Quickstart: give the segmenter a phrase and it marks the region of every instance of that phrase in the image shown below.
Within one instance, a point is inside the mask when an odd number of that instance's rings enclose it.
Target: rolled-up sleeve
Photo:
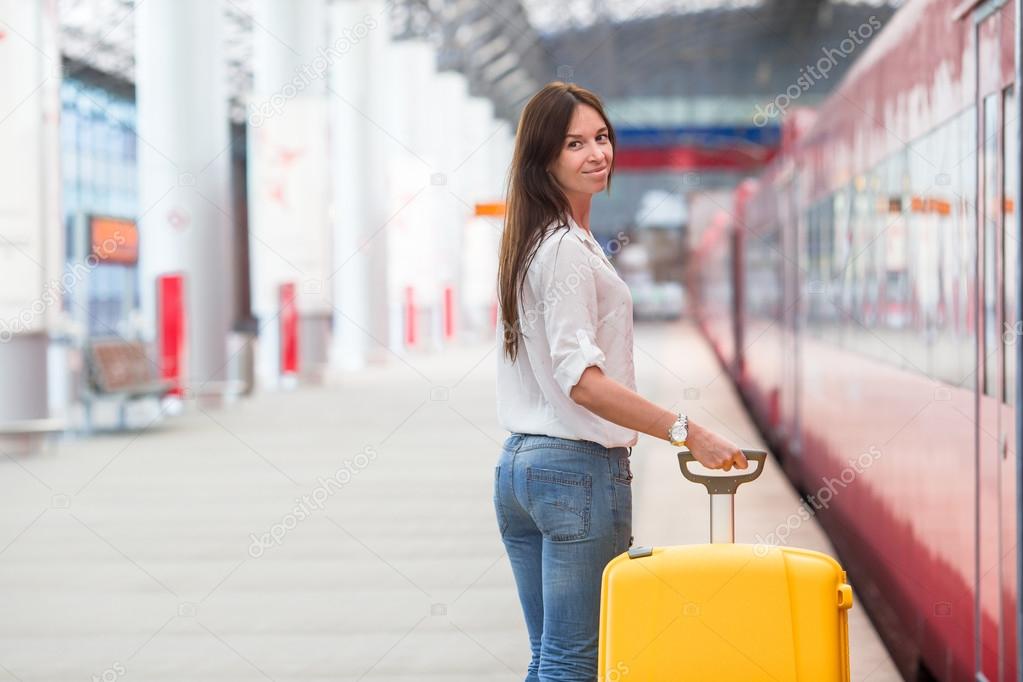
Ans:
[[[551,354],[552,367],[555,381],[567,397],[587,367],[597,366],[604,370],[605,354],[597,344],[596,330],[598,319],[597,287],[591,253],[574,237],[562,238],[553,238],[554,243],[537,255],[538,267],[531,268],[531,284],[534,288],[537,304],[536,316],[542,319]]]

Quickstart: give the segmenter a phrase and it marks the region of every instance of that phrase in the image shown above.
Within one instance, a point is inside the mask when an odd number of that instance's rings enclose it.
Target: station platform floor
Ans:
[[[494,345],[481,342],[433,354],[412,354],[312,387],[260,395],[218,410],[191,408],[140,432],[60,442],[35,455],[0,457],[0,680],[66,681],[74,679],[175,681],[328,680],[511,682],[523,679],[530,654],[509,565],[498,536],[491,499],[494,463],[505,435],[495,420]],[[636,326],[637,383],[642,394],[667,408],[677,401],[696,419],[749,448],[763,445],[726,376],[695,329],[686,322]],[[679,475],[674,447],[643,435],[633,452],[635,544],[705,543],[708,530],[708,495]],[[736,540],[751,543],[798,508],[797,496],[771,459],[760,481],[741,489],[737,501]],[[858,602],[850,613],[852,681],[883,682],[901,679]],[[790,544],[835,553],[813,519],[793,531]]]

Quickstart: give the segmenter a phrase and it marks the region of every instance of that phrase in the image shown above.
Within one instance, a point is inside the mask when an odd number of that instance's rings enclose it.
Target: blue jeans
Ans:
[[[632,509],[631,471],[629,465],[630,447],[606,448],[595,442],[513,433],[505,441],[495,473],[494,502],[500,532],[512,567],[526,623],[532,656],[525,682],[593,682],[597,676],[598,640],[602,570],[610,560],[628,549],[631,543]]]

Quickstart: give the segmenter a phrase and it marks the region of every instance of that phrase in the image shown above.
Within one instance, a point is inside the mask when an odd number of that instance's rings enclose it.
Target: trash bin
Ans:
[[[238,396],[249,396],[253,391],[255,383],[254,378],[255,351],[254,346],[256,342],[258,329],[255,319],[236,324],[228,336],[228,380]]]

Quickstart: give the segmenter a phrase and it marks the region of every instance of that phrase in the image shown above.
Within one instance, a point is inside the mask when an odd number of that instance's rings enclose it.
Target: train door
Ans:
[[[1015,257],[1018,235],[1014,235],[1013,199],[1005,189],[1018,171],[1018,141],[1005,133],[1014,129],[1013,56],[1013,4],[996,1],[981,5],[975,13],[977,82],[978,258],[979,332],[977,376],[978,399],[977,450],[977,531],[975,624],[976,680],[990,682],[1016,679],[1015,614],[1016,584],[1015,511],[1014,347],[1022,338],[1015,317],[1015,299],[1019,288]]]

